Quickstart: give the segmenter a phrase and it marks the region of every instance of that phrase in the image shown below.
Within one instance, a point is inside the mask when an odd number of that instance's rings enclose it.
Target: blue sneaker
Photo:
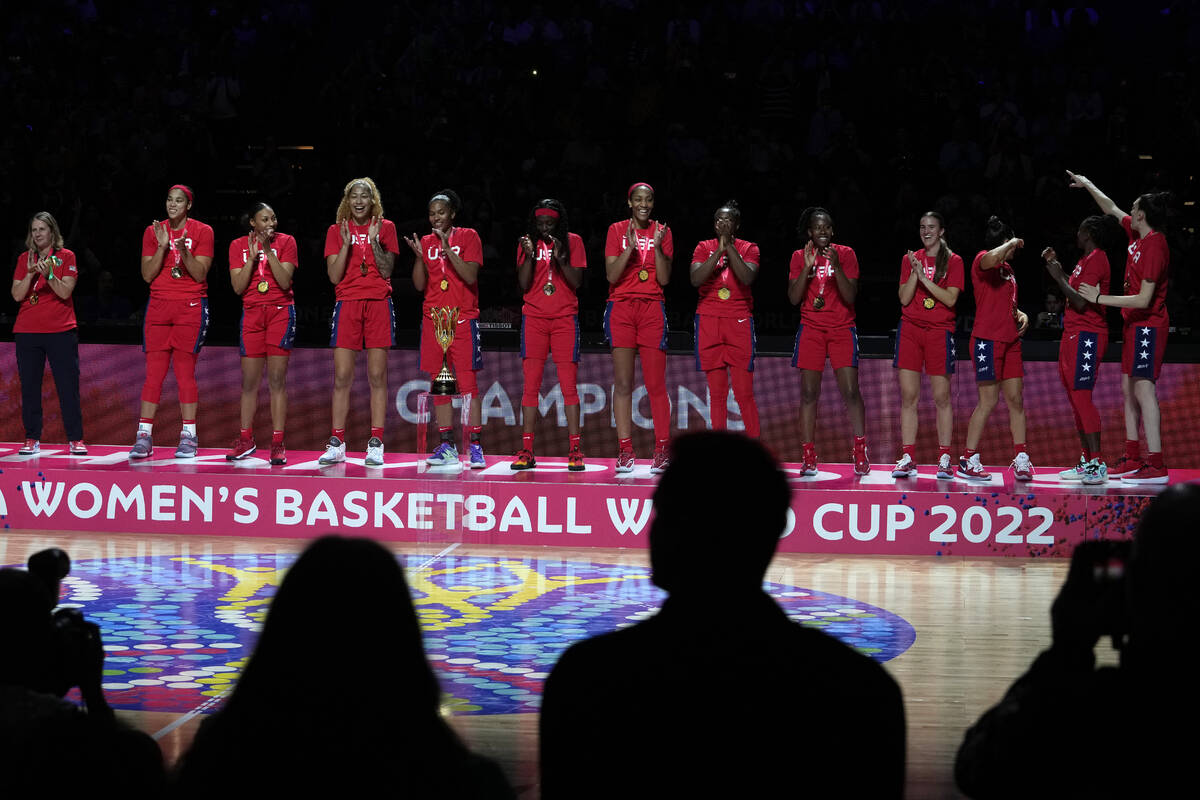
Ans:
[[[459,463],[459,455],[455,444],[449,441],[443,441],[426,460],[426,465],[438,467],[454,465]]]
[[[482,469],[487,466],[484,457],[483,451],[480,443],[476,442],[471,442],[469,446],[469,465],[471,469]]]
[[[1108,469],[1105,462],[1093,459],[1087,462],[1084,474],[1081,481],[1084,485],[1098,485],[1106,483],[1108,479]]]

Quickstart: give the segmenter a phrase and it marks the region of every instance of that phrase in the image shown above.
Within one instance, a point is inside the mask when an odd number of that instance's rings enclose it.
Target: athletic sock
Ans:
[[[332,436],[337,439],[341,442],[345,442],[345,428],[332,428]]]
[[[284,430],[273,430],[272,435],[272,445],[279,445],[283,444],[284,436]]]
[[[185,420],[182,421],[182,433],[190,434],[192,436],[196,436],[196,420]]]
[[[1127,440],[1125,442],[1125,457],[1134,461],[1138,460],[1140,455],[1140,445],[1138,440]]]
[[[482,425],[472,425],[468,426],[469,440],[472,443],[479,443],[481,439]]]
[[[251,440],[253,437],[253,432],[251,428],[240,428],[240,438],[244,440]]]
[[[383,427],[377,427],[371,426],[371,438],[377,438],[382,440],[384,431]]]
[[[535,433],[522,433],[522,448],[531,452],[533,451]]]
[[[153,418],[139,418],[138,431],[139,433],[144,432],[148,434],[152,434],[153,422]]]
[[[1164,464],[1163,459],[1163,455],[1161,451],[1156,452],[1152,451],[1149,451],[1147,460],[1150,465],[1151,466],[1158,469],[1162,469]]]
[[[623,438],[619,439],[619,451],[624,452],[633,450],[632,441],[632,437],[628,438]]]
[[[569,435],[569,449],[572,450],[581,449],[581,434],[575,434],[573,435]]]
[[[438,430],[440,439],[443,442],[450,442],[452,439],[452,426],[439,426]]]

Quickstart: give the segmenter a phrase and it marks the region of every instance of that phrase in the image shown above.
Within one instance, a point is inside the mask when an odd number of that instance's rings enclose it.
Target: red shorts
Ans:
[[[1108,344],[1108,331],[1078,331],[1071,333],[1065,331],[1060,343],[1059,360],[1059,372],[1063,385],[1068,391],[1075,390],[1091,391],[1095,388],[1101,361]]]
[[[756,346],[756,336],[753,317],[748,314],[746,318],[724,317],[696,314],[694,320],[694,345],[697,369],[704,372],[725,367],[731,367],[753,372]]]
[[[827,358],[834,370],[846,367],[858,367],[859,351],[856,327],[828,329],[821,329],[801,324],[797,331],[792,359],[792,366],[806,370],[823,371]]]
[[[482,369],[482,355],[480,345],[478,319],[459,319],[457,323],[454,338],[447,353],[446,362],[456,375],[464,370],[475,371]],[[435,376],[441,369],[443,361],[443,352],[436,338],[433,319],[426,315],[423,319],[420,338],[420,370]]]
[[[395,316],[391,298],[371,300],[345,300],[336,302],[331,319],[331,331],[330,346],[357,351],[362,349],[389,348],[395,344],[394,330]]]
[[[970,350],[977,382],[1004,380],[1015,378],[1023,378],[1023,366],[1021,341],[1003,342],[972,337],[970,339]]]
[[[1165,327],[1155,327],[1127,325],[1123,327],[1122,373],[1136,379],[1148,379],[1154,381],[1158,379],[1162,369],[1169,329]]]
[[[152,298],[147,303],[143,326],[143,352],[176,351],[198,353],[203,346],[209,322],[208,298],[184,299]]]
[[[625,299],[607,302],[603,323],[606,341],[613,347],[636,348],[640,347],[655,348],[666,351],[667,345],[667,328],[665,305],[660,299]]]
[[[296,327],[296,314],[294,305],[256,304],[244,308],[240,326],[240,353],[243,357],[256,358],[263,358],[267,356],[288,356],[293,346]]]
[[[552,352],[555,363],[580,362],[580,340],[578,315],[571,315],[562,317],[550,318],[524,316],[522,320],[520,354],[522,359],[529,358],[545,361]]]
[[[896,347],[893,362],[893,367],[919,372],[923,371],[929,375],[953,375],[955,371],[956,355],[953,331],[943,328],[923,328],[901,320],[898,324],[896,339]]]

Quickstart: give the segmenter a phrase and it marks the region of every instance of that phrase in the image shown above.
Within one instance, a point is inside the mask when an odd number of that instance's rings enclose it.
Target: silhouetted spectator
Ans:
[[[967,732],[955,763],[957,785],[972,798],[1049,797],[1175,797],[1193,782],[1199,688],[1186,634],[1200,609],[1200,597],[1195,590],[1195,569],[1200,560],[1200,543],[1194,524],[1200,513],[1200,484],[1175,484],[1156,497],[1143,516],[1126,563],[1125,548],[1103,541],[1087,542],[1076,549],[1067,578],[1051,609],[1053,643],[995,705]],[[1094,646],[1107,634],[1120,649],[1120,667],[1095,668]]]
[[[384,787],[390,797],[509,798],[513,795],[496,765],[469,752],[439,715],[440,687],[425,657],[421,633],[402,569],[392,554],[374,541],[327,536],[313,542],[290,568],[273,600],[258,643],[226,705],[202,724],[192,746],[177,768],[177,787],[184,796],[200,797],[233,785],[244,795],[302,796],[335,791],[342,797],[360,797]]]
[[[98,629],[76,612],[54,616],[50,612],[57,603],[57,579],[46,580],[28,571],[0,568],[0,789],[5,797],[62,796],[99,793],[106,787],[121,786],[121,793],[135,797],[161,796],[164,774],[160,750],[150,737],[117,722],[100,686],[104,655]],[[85,707],[80,707],[61,697],[73,686],[79,686]],[[52,553],[62,558],[69,570],[69,559],[60,551],[42,551],[34,559]]]
[[[707,432],[681,436],[654,496],[656,515],[649,535],[653,582],[670,593],[658,614],[628,628],[575,644],[562,656],[547,680],[541,717],[542,797],[548,800],[564,797],[899,797],[903,790],[905,750],[904,714],[899,686],[879,664],[822,632],[791,622],[761,586],[785,524],[792,491],[771,455],[757,442],[733,433]],[[716,475],[715,464],[735,465]]]

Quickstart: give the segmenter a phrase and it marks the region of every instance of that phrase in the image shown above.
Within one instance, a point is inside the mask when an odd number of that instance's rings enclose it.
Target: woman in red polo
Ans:
[[[371,430],[364,461],[365,466],[379,467],[384,463],[384,428],[388,403],[387,384],[387,352],[395,342],[391,279],[399,243],[395,225],[385,218],[379,191],[369,176],[352,180],[347,184],[333,224],[327,231],[325,250],[328,277],[335,287],[336,304],[332,315],[330,345],[334,350],[334,387],[332,397],[332,433],[319,464],[325,467],[344,461],[346,452],[346,421],[358,352],[366,349],[370,402]]]
[[[636,465],[632,442],[632,402],[635,361],[640,356],[644,382],[650,401],[655,440],[655,450],[650,472],[659,474],[667,468],[671,409],[665,378],[666,365],[667,327],[663,289],[670,279],[674,240],[668,227],[651,219],[655,201],[654,189],[646,182],[637,182],[626,193],[631,218],[612,223],[608,230],[605,249],[606,276],[610,285],[604,320],[606,338],[612,349],[614,372],[613,409],[619,442],[616,473],[630,473]]]
[[[520,240],[516,256],[517,278],[524,295],[521,342],[524,383],[521,405],[523,426],[522,447],[511,465],[514,470],[532,469],[536,464],[533,450],[539,391],[546,360],[553,357],[563,399],[569,439],[568,471],[581,471],[585,468],[581,449],[580,402],[577,384],[577,372],[580,350],[577,290],[582,281],[586,260],[582,238],[569,230],[565,207],[556,199],[545,199],[536,204],[530,216],[526,234]]]
[[[229,250],[231,288],[244,299],[240,335],[242,382],[240,409],[240,432],[226,457],[230,460],[241,460],[257,451],[252,428],[265,364],[269,384],[272,431],[270,464],[286,465],[284,434],[287,408],[286,377],[290,354],[295,337],[296,319],[292,281],[298,261],[296,241],[292,236],[277,231],[277,218],[273,209],[261,201],[252,207],[247,217],[250,233],[231,242]]]
[[[922,370],[929,376],[936,412],[936,424],[939,447],[937,478],[949,479],[954,477],[951,455],[953,432],[953,420],[950,389],[956,361],[954,338],[957,300],[965,285],[964,267],[961,257],[951,251],[945,239],[944,217],[935,211],[928,211],[921,217],[919,230],[922,246],[920,250],[908,252],[902,259],[898,294],[903,314],[896,333],[896,349],[893,365],[898,371],[901,394],[901,420],[902,454],[892,473],[895,478],[916,476],[915,448]]]
[[[49,362],[59,399],[70,455],[86,455],[80,398],[77,326],[72,298],[78,275],[75,254],[64,247],[63,238],[55,218],[49,212],[40,212],[31,217],[25,242],[26,250],[17,261],[12,288],[12,297],[20,305],[13,328],[22,399],[22,418],[25,430],[25,442],[18,454],[33,455],[39,453],[43,425],[42,389],[45,364]]]
[[[150,286],[150,298],[146,309],[143,328],[146,376],[141,396],[141,412],[135,442],[129,454],[130,459],[144,459],[153,453],[152,428],[168,368],[173,366],[177,384],[182,418],[182,429],[175,458],[195,458],[198,447],[196,421],[198,406],[198,389],[195,372],[198,354],[204,343],[209,320],[206,279],[214,254],[213,230],[210,226],[188,216],[195,200],[191,187],[178,184],[169,188],[166,200],[167,219],[147,226],[142,239],[141,275]]]

